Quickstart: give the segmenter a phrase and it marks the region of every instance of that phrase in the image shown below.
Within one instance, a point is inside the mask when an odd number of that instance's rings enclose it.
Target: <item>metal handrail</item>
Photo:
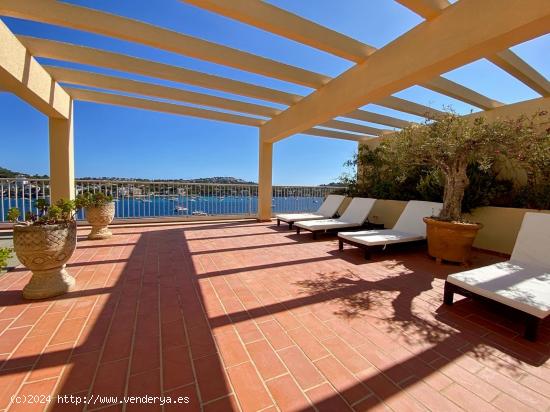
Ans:
[[[116,202],[116,217],[126,219],[156,217],[179,217],[184,218],[198,216],[253,216],[257,214],[258,184],[202,183],[178,181],[90,179],[76,179],[75,184],[77,194],[85,191],[96,192],[100,191],[112,195]],[[35,199],[49,199],[49,179],[18,177],[16,178],[0,178],[0,222],[5,221],[9,208],[16,207],[20,209],[23,216],[27,211],[35,210]],[[334,186],[311,186],[279,185],[273,187],[273,212],[310,212],[317,209],[325,196],[345,188]],[[86,217],[81,211],[77,216],[78,220]]]

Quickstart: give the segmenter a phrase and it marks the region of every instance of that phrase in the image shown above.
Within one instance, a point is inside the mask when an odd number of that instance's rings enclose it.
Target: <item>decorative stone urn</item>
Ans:
[[[32,278],[23,290],[23,298],[28,299],[43,299],[63,294],[69,291],[75,283],[75,279],[66,271],[65,265],[72,255],[76,247],[77,235],[75,222],[46,225],[22,225],[18,224],[14,226],[14,236],[13,240],[15,253],[22,264],[32,271]]]
[[[106,239],[112,237],[112,232],[108,229],[108,225],[113,221],[115,214],[115,202],[110,202],[97,207],[86,207],[86,218],[92,227],[92,229],[87,238],[93,240],[100,239]]]

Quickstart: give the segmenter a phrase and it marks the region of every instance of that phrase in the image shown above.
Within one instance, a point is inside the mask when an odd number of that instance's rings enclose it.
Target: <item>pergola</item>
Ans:
[[[0,14],[90,32],[137,43],[293,83],[315,89],[309,95],[303,96],[192,70],[94,48],[39,38],[15,35],[0,20],[0,88],[12,92],[49,117],[51,199],[74,198],[73,100],[131,107],[252,126],[259,129],[259,189],[258,218],[263,220],[271,218],[272,168],[272,149],[274,143],[297,133],[366,142],[390,130],[335,119],[341,117],[398,128],[408,125],[405,120],[357,109],[372,102],[402,112],[423,116],[437,110],[391,95],[414,85],[419,85],[482,109],[485,117],[497,117],[550,109],[550,82],[508,48],[516,44],[544,35],[550,31],[550,0],[460,0],[453,4],[446,0],[396,0],[426,19],[422,23],[379,50],[301,17],[258,0],[186,0],[191,4],[272,33],[330,53],[355,63],[349,70],[334,78],[121,16],[50,0],[0,0]],[[440,75],[481,58],[486,58],[540,94],[542,98],[506,105],[445,78]],[[258,104],[92,72],[39,64],[35,56],[147,76],[263,100],[288,106],[285,110]],[[154,101],[146,97],[168,99],[179,104]],[[105,91],[75,88],[70,85],[84,86]],[[181,102],[208,107],[202,108],[180,104]],[[130,97],[120,93],[138,94],[144,97]]]

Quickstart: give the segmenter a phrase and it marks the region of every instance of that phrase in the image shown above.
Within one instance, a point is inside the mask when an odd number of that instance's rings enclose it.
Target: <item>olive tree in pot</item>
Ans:
[[[469,184],[467,169],[470,164],[488,171],[497,162],[528,171],[534,158],[550,160],[550,129],[546,129],[548,121],[547,112],[540,111],[531,116],[523,115],[513,119],[499,119],[489,122],[484,117],[461,116],[453,112],[448,112],[431,119],[420,125],[412,125],[404,129],[387,144],[385,149],[394,164],[401,166],[403,170],[420,165],[434,168],[444,175],[443,207],[439,215],[423,218],[427,225],[428,251],[439,262],[445,260],[453,262],[468,263],[472,246],[478,231],[483,228],[481,224],[466,221],[462,214],[462,203],[465,191]]]
[[[43,299],[63,294],[69,291],[75,283],[75,279],[66,271],[65,266],[75,250],[77,238],[75,215],[76,207],[74,201],[60,200],[50,207],[42,198],[36,201],[37,215],[31,212],[27,213],[24,220],[19,220],[20,212],[17,208],[12,208],[8,213],[8,219],[14,223],[13,242],[15,252],[20,262],[32,272],[32,277],[23,290],[23,297],[27,299]]]
[[[101,192],[97,192],[95,193],[84,193],[78,196],[77,197],[76,202],[77,206],[85,209],[85,215],[88,222],[92,227],[91,231],[88,235],[88,239],[94,240],[97,239],[106,239],[112,237],[112,233],[107,226],[113,221],[115,214],[115,204],[112,197]]]

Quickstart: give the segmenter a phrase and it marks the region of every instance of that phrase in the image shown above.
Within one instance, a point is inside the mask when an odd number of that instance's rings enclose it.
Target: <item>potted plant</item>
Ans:
[[[12,256],[11,252],[13,251],[9,248],[0,248],[0,272],[5,268],[8,263],[8,259]]]
[[[16,208],[12,208],[8,213],[8,219],[14,223],[13,234],[14,250],[20,262],[34,273],[23,290],[23,297],[27,299],[42,299],[64,294],[75,284],[75,279],[65,270],[65,265],[75,250],[77,241],[75,215],[76,207],[74,201],[60,200],[50,207],[42,198],[36,201],[37,213],[28,212],[23,221],[19,221],[20,211]]]
[[[530,117],[523,115],[514,119],[498,119],[490,122],[482,117],[464,117],[452,112],[447,112],[420,125],[412,125],[399,132],[397,136],[385,144],[385,149],[394,164],[401,166],[404,172],[412,167],[425,166],[442,174],[444,182],[443,207],[439,215],[423,218],[427,225],[428,251],[439,262],[443,260],[464,263],[469,261],[472,245],[478,231],[482,228],[481,224],[467,221],[462,214],[462,203],[465,191],[469,184],[467,171],[469,166],[474,165],[482,170],[489,170],[497,162],[528,171],[533,158],[550,160],[550,129],[544,130],[544,126],[548,121],[547,112],[538,112]]]
[[[115,204],[112,197],[101,192],[91,193],[87,192],[77,196],[76,201],[77,206],[85,209],[85,215],[88,222],[92,227],[91,231],[88,235],[88,239],[106,239],[112,236],[112,233],[107,226],[113,221],[115,214]]]

